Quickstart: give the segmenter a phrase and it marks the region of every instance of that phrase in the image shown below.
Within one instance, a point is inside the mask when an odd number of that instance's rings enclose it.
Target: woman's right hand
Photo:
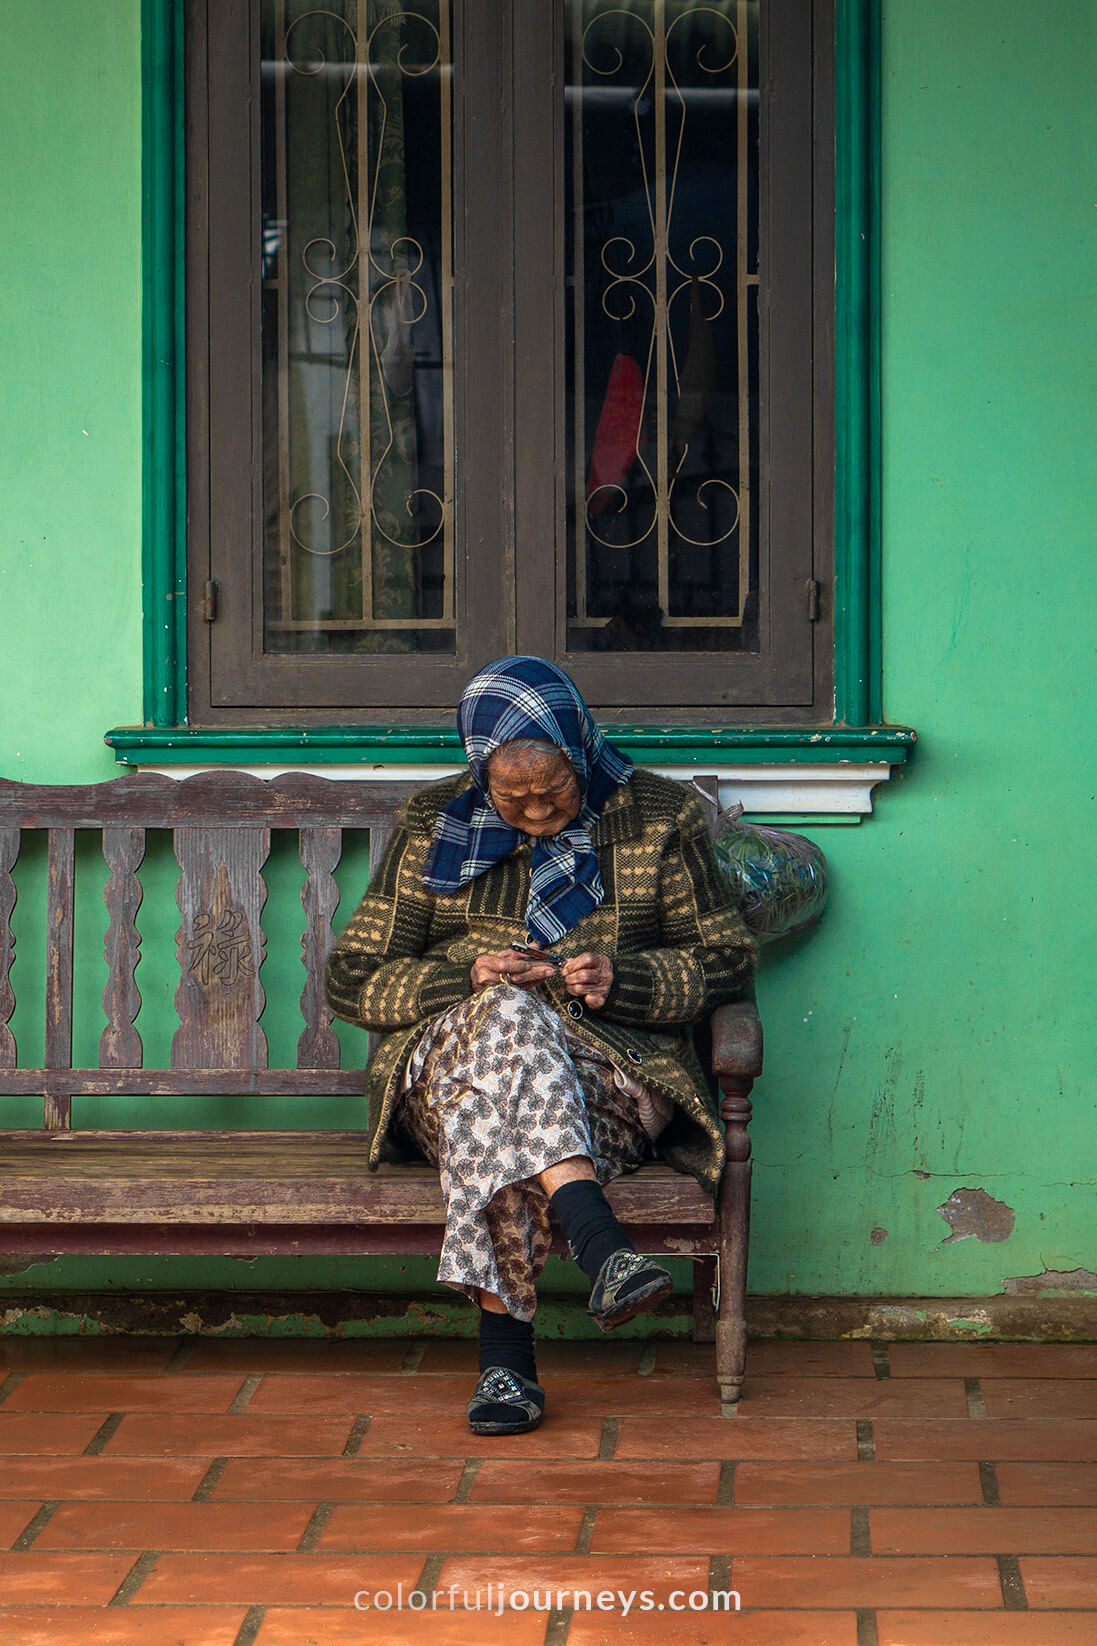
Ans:
[[[470,968],[470,977],[475,991],[503,982],[522,988],[531,988],[550,977],[555,969],[551,964],[537,962],[512,950],[481,954]]]

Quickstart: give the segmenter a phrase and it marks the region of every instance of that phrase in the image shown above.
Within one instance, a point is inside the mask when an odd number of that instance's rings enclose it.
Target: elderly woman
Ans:
[[[588,1312],[606,1330],[653,1306],[672,1289],[669,1273],[636,1253],[600,1186],[658,1155],[714,1191],[722,1164],[722,1134],[687,1028],[738,993],[752,973],[753,946],[715,864],[699,801],[680,785],[634,766],[602,736],[568,676],[544,659],[512,656],[486,666],[463,693],[457,720],[469,772],[431,785],[408,803],[366,894],[328,961],[328,996],[338,1016],[386,1034],[368,1068],[372,1164],[422,1155],[439,1167],[448,1213],[437,1278],[470,1296],[480,1307],[480,1379],[468,1405],[468,1423],[476,1433],[509,1434],[537,1427],[545,1407],[534,1354],[535,1284],[550,1246],[549,1206],[592,1287]]]

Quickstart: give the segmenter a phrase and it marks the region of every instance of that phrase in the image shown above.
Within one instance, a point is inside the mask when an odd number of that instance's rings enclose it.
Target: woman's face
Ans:
[[[505,745],[492,755],[488,763],[487,776],[490,797],[496,810],[507,825],[528,835],[538,837],[556,834],[579,815],[582,803],[579,785],[570,763],[561,751],[552,755],[528,751],[509,751]]]

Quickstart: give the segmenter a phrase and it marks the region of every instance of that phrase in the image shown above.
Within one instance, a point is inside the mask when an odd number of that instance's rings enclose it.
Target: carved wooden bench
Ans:
[[[371,864],[378,861],[411,784],[334,781],[299,774],[267,780],[216,771],[184,779],[137,774],[93,787],[45,787],[0,780],[0,1094],[43,1099],[41,1129],[6,1129],[0,1159],[0,1256],[29,1259],[68,1254],[352,1255],[437,1253],[444,1210],[435,1171],[407,1165],[367,1172],[365,1135],[357,1131],[89,1130],[74,1125],[73,1100],[103,1095],[166,1101],[191,1096],[354,1096],[362,1091],[363,1069],[340,1067],[340,1045],[324,998],[323,971],[339,896],[334,878],[346,831],[367,831]],[[694,1336],[714,1341],[722,1397],[738,1400],[745,1352],[744,1306],[750,1193],[749,1092],[761,1065],[761,1033],[753,998],[720,1009],[712,1019],[713,1068],[722,1090],[729,1153],[714,1220],[712,1203],[693,1180],[657,1163],[611,1185],[610,1200],[643,1251],[694,1258]],[[263,1026],[264,872],[273,830],[295,830],[304,871],[301,1016],[295,1068],[270,1067]],[[139,875],[149,830],[170,831],[178,866],[175,1028],[167,1068],[146,1068],[138,1029]],[[73,1067],[74,877],[76,831],[99,831],[107,867],[105,956],[108,968],[97,1067]],[[16,1005],[11,977],[17,861],[25,831],[46,831],[44,1066],[20,1066],[11,1024]]]

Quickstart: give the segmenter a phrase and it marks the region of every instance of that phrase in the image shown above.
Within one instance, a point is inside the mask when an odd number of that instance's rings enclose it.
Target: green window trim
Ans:
[[[880,0],[835,0],[835,592],[834,721],[817,729],[613,726],[613,737],[640,760],[688,764],[717,755],[740,762],[905,761],[915,733],[882,724],[880,647],[879,142],[880,137]],[[185,201],[183,134],[183,0],[142,0],[143,402],[144,725],[112,729],[104,738],[122,764],[249,764],[284,760],[332,763],[451,762],[457,745],[455,730],[439,727],[207,728],[187,726],[186,689],[183,213]]]

